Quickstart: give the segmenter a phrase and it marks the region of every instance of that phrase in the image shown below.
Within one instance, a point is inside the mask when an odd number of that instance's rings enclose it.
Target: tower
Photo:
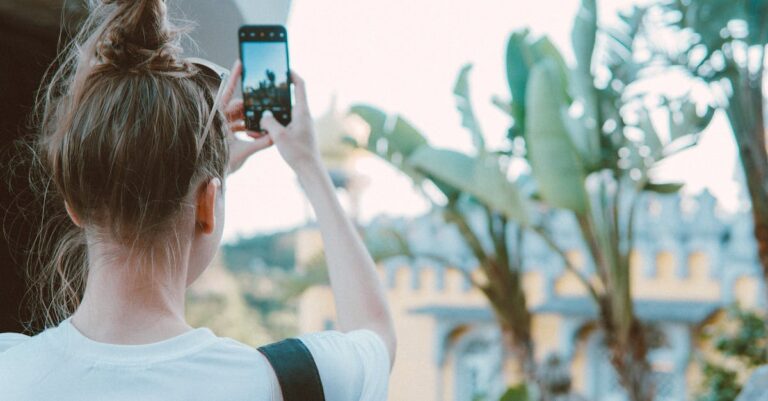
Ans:
[[[357,223],[359,216],[359,205],[360,197],[367,183],[367,179],[356,171],[356,161],[365,155],[363,151],[355,148],[348,143],[348,138],[353,137],[353,128],[345,115],[337,110],[335,95],[327,111],[315,120],[318,144],[323,161],[327,167],[334,186],[340,194],[348,215]]]

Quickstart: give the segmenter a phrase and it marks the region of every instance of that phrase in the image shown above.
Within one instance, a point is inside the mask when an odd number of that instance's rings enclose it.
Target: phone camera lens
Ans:
[[[274,36],[274,32],[270,32],[269,35],[270,37]]]
[[[254,37],[252,36],[255,36],[255,33],[251,32],[250,35],[250,36]]]

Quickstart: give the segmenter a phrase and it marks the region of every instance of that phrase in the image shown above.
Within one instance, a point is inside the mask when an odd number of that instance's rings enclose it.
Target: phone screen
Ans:
[[[264,111],[270,110],[275,118],[284,125],[290,124],[291,114],[291,97],[287,42],[287,32],[283,26],[242,26],[239,31],[241,61],[243,66],[242,85],[246,127],[250,130],[257,131],[262,131],[259,122]]]

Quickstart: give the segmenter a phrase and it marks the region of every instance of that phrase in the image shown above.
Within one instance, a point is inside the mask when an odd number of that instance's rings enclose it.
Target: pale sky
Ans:
[[[548,34],[567,59],[571,60],[570,31],[579,0],[539,0],[532,2],[517,0],[448,1],[442,0],[323,0],[294,0],[287,24],[291,67],[306,79],[311,110],[316,117],[326,112],[335,94],[339,109],[345,110],[351,104],[362,102],[375,105],[390,113],[399,112],[420,129],[433,145],[464,150],[471,149],[470,136],[461,126],[451,91],[459,68],[468,61],[474,64],[470,80],[474,105],[490,146],[502,144],[509,122],[508,117],[490,104],[492,95],[509,96],[505,75],[504,56],[506,41],[513,30],[528,26],[536,34]],[[292,172],[281,160],[275,148],[254,156],[228,180],[227,211],[224,240],[230,242],[239,236],[291,227],[311,219],[310,210]],[[737,209],[739,187],[733,179],[736,151],[727,122],[719,115],[697,147],[667,161],[657,172],[659,179],[686,181],[685,193],[697,193],[706,188],[717,197],[723,209],[730,211]],[[371,158],[359,161],[358,168],[370,181],[361,201],[361,216],[364,222],[379,214],[413,216],[425,211],[429,205],[411,189],[410,181],[380,160]],[[599,1],[602,23],[610,23],[615,11],[633,3],[627,0]],[[674,91],[682,92],[686,89],[678,82],[663,82]]]
[[[258,87],[259,81],[267,79],[266,70],[271,70],[276,74],[277,86],[282,82],[285,83],[288,75],[285,53],[285,45],[281,42],[245,42],[242,44],[244,57],[247,63],[244,67],[244,75],[245,87],[250,86],[254,88]]]

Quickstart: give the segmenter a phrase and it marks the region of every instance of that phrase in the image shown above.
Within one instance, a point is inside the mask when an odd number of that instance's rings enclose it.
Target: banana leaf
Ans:
[[[510,219],[525,225],[528,221],[528,212],[525,202],[514,183],[510,182],[500,168],[497,157],[487,154],[482,157],[471,157],[465,154],[452,150],[434,148],[427,146],[422,146],[408,158],[408,164],[428,177],[432,177],[470,195],[480,202],[501,213]]]
[[[468,129],[472,136],[472,141],[475,149],[481,152],[485,152],[485,144],[483,135],[479,124],[475,116],[470,98],[468,78],[472,65],[467,63],[460,71],[454,87],[454,92],[457,108],[461,116],[462,126]]]
[[[563,121],[561,109],[563,100],[558,89],[562,84],[559,80],[556,64],[550,61],[543,61],[536,65],[532,71],[527,92],[528,116],[527,114],[528,129],[526,133],[527,153],[532,169],[532,173],[538,182],[541,197],[554,207],[570,209],[579,214],[585,214],[588,209],[588,197],[584,182],[586,175],[583,162],[571,139]]]

